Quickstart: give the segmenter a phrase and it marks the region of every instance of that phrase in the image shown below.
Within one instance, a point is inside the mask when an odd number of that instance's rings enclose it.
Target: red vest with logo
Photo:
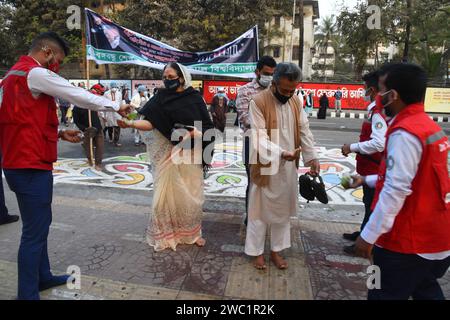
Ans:
[[[2,157],[2,164],[4,169],[29,169],[52,170],[53,164],[57,159],[58,121],[56,104],[53,97],[41,93],[36,100],[32,95],[27,83],[28,74],[32,69],[40,66],[34,59],[28,56],[22,56],[6,75],[0,86],[1,96],[0,103],[0,145]]]
[[[392,133],[400,129],[404,130],[418,138],[422,144],[423,152],[417,174],[412,183],[412,194],[407,197],[403,206],[396,218],[391,231],[381,236],[376,244],[391,251],[407,254],[415,254],[436,253],[450,250],[450,204],[449,200],[450,186],[450,181],[447,161],[450,144],[448,138],[439,126],[425,113],[423,104],[412,104],[399,113],[388,129],[386,146]],[[384,184],[386,171],[389,166],[395,164],[389,154],[383,160],[380,169],[373,206],[375,207]]]
[[[380,164],[382,160],[383,154],[382,152],[378,152],[370,155],[362,154],[357,154],[356,158],[357,164],[357,170],[358,174],[365,176],[378,174]],[[385,117],[381,109],[376,105],[369,113],[368,120],[365,120],[362,126],[360,138],[360,142],[370,141],[372,132],[372,122],[374,114],[378,114],[385,119]]]

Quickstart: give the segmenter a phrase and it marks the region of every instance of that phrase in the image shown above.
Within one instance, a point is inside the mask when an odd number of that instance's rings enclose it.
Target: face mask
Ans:
[[[364,101],[369,102],[373,101],[372,100],[371,95],[368,93],[372,90],[370,89],[365,92]]]
[[[259,80],[258,81],[261,86],[265,88],[266,88],[270,85],[273,80],[273,76],[261,75]]]
[[[60,69],[60,64],[57,62],[54,63],[50,65],[49,65],[48,69],[57,74],[59,73]]]
[[[179,78],[172,80],[167,80],[169,79],[164,80],[164,84],[166,89],[170,91],[175,91],[181,86],[180,79]]]
[[[389,97],[388,96],[391,91],[392,93],[392,90],[389,90],[383,94],[379,94],[377,97],[377,106],[378,106],[384,109],[385,114],[389,117],[393,117],[395,115],[390,105],[394,102],[393,101],[389,101]]]
[[[47,69],[53,72],[58,74],[60,70],[60,64],[55,58],[55,54],[54,54],[52,49],[50,49],[52,54],[52,58],[47,62]],[[53,60],[55,60],[55,62],[53,63],[50,62]]]
[[[277,87],[275,85],[275,90],[276,88],[274,95],[283,105],[287,103],[292,97],[293,96],[285,96],[280,93],[279,92]]]

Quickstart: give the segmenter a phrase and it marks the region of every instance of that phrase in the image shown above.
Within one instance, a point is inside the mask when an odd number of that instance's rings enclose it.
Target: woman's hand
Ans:
[[[123,129],[130,128],[132,127],[132,122],[134,122],[127,119],[120,119],[116,121],[118,122],[117,123],[119,127]]]
[[[82,141],[81,136],[80,138],[81,132],[77,130],[64,130],[59,132],[59,138],[60,138],[65,141],[72,143],[78,143]]]

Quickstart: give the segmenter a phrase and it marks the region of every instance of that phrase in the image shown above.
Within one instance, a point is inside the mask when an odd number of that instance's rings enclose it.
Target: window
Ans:
[[[279,47],[274,47],[273,52],[273,57],[275,58],[279,58],[281,55],[281,48]]]
[[[281,16],[275,16],[275,27],[279,28],[280,26],[281,28]]]

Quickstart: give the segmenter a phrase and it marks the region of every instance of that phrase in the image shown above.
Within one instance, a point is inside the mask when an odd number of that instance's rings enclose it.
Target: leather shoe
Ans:
[[[7,215],[6,218],[4,218],[0,219],[0,225],[4,225],[14,223],[18,221],[19,220],[19,216],[15,215]]]
[[[360,232],[356,232],[352,233],[345,233],[343,234],[343,238],[346,240],[352,241],[356,241],[359,236],[360,236]]]

